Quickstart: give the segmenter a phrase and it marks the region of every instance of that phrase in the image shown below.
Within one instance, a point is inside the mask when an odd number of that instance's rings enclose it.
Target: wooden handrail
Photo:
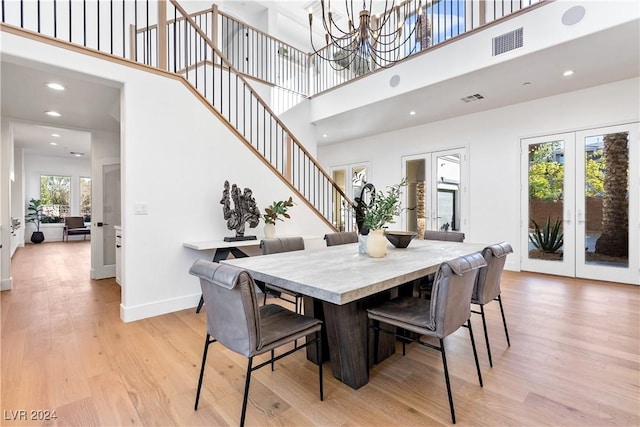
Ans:
[[[354,204],[340,188],[327,172],[319,165],[315,159],[297,139],[287,127],[272,110],[269,106],[255,90],[251,86],[248,82],[219,49],[215,46],[204,32],[193,20],[176,0],[169,0],[171,3],[186,19],[194,30],[199,34],[216,55],[220,57],[228,68],[230,70],[237,75],[244,84],[248,87],[251,94],[263,107],[276,122],[288,135],[292,140],[313,164],[325,177],[345,200],[353,206]]]

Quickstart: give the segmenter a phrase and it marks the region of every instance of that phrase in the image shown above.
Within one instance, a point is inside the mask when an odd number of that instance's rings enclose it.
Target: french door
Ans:
[[[362,192],[365,185],[368,182],[370,174],[370,162],[359,163],[339,166],[331,168],[332,178],[343,192],[352,200],[362,196]],[[346,207],[341,205],[336,205],[333,212],[334,224],[339,231],[343,231],[358,230],[355,221],[355,216],[345,211]],[[333,200],[341,200],[336,193]],[[345,224],[344,221],[352,221],[352,224]]]
[[[406,199],[404,204],[407,208],[402,219],[402,226],[404,230],[417,232],[419,236],[423,236],[425,230],[439,230],[458,231],[462,229],[466,219],[467,196],[465,183],[467,171],[465,149],[459,148],[403,157],[402,172],[407,179]]]
[[[640,225],[640,184],[638,180],[640,159],[638,123],[522,139],[522,254],[521,268],[525,270],[576,277],[636,284],[640,284]]]

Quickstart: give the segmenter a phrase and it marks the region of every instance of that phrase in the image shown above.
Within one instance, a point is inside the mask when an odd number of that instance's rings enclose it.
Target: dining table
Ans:
[[[253,278],[304,295],[304,313],[324,320],[325,344],[328,349],[329,361],[334,377],[356,390],[367,383],[369,367],[373,357],[366,347],[373,348],[368,339],[368,324],[367,309],[392,297],[401,287],[437,271],[439,265],[448,260],[482,251],[488,244],[424,240],[415,239],[405,248],[396,248],[389,243],[385,257],[375,258],[359,253],[357,243],[334,246],[302,251],[287,252],[263,256],[219,261],[236,266],[249,272]],[[387,343],[380,343],[378,361],[390,356],[395,350],[395,339],[393,335],[383,334],[389,337]],[[308,348],[307,357],[314,361],[315,350]]]

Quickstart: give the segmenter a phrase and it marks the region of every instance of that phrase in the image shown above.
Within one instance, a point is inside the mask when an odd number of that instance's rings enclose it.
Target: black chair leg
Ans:
[[[487,329],[486,320],[485,316],[484,305],[480,305],[481,314],[485,339],[490,367],[492,367],[492,357],[491,353],[490,346]]]
[[[510,346],[510,341],[508,332],[507,325],[502,302],[501,295],[498,295],[496,299],[498,300],[500,307],[503,323],[506,337],[509,348]]]
[[[474,357],[478,375],[480,386],[483,387],[483,382],[479,363],[473,333],[470,319],[468,319],[467,322],[467,326],[469,331]]]
[[[206,336],[201,367],[199,378],[196,395],[194,410],[198,410],[199,396],[200,398],[201,386],[202,386],[204,373],[209,344],[215,341],[210,341],[210,336],[208,333]]]
[[[323,401],[323,366],[322,351],[321,330],[316,333],[316,354],[318,362],[319,368],[319,387],[320,401]]]
[[[273,348],[271,351],[271,370],[274,371],[275,363],[274,361],[275,351]]]
[[[201,295],[196,311],[196,313],[199,313],[204,304],[204,299],[202,295]]]
[[[252,363],[253,357],[248,357],[248,363],[246,377],[244,393],[242,410],[241,414],[240,427],[244,426],[248,396],[249,389],[252,369]]]
[[[451,415],[452,419],[452,423],[454,424],[456,423],[455,418],[455,413],[454,406],[451,389],[449,377],[444,344],[444,340],[442,338],[439,340],[440,344],[440,350],[442,358],[445,378]]]

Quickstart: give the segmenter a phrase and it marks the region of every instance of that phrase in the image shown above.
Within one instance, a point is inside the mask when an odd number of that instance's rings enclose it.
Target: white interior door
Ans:
[[[94,184],[92,191],[92,197],[94,201],[92,217],[92,278],[97,279],[115,277],[116,271],[115,236],[114,225],[120,225],[121,217],[121,184],[119,159],[103,159],[97,167],[100,172],[97,177],[92,180]]]

